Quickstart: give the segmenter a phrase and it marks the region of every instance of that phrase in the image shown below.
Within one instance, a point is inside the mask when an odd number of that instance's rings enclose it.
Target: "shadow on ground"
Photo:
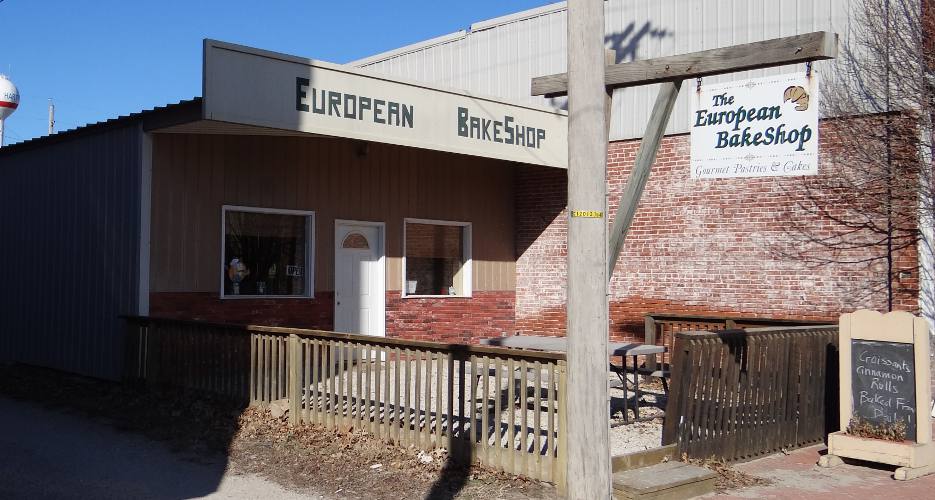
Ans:
[[[237,430],[243,406],[226,400],[188,394],[156,394],[147,390],[25,366],[0,366],[0,448],[0,498],[188,498],[205,496],[217,491],[228,465],[227,448]],[[153,438],[165,446],[154,445]]]

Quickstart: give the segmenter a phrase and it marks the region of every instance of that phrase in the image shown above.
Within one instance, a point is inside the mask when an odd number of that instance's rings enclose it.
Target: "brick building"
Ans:
[[[848,210],[837,194],[814,190],[821,183],[806,177],[693,180],[690,175],[689,96],[699,82],[685,82],[610,286],[611,335],[620,338],[638,338],[643,332],[643,315],[650,313],[711,315],[804,320],[835,320],[841,312],[863,307],[887,309],[887,269],[879,245],[869,243],[842,252],[816,248],[809,241],[850,230],[836,218]],[[562,2],[470,25],[468,29],[362,59],[349,64],[390,75],[452,85],[473,91],[563,109],[565,100],[529,96],[531,78],[565,71],[565,6]],[[844,41],[851,29],[850,11],[857,6],[850,0],[795,4],[764,1],[692,2],[677,0],[609,0],[605,2],[606,47],[616,52],[618,62],[664,56],[820,30],[838,32]],[[566,173],[525,167],[516,176],[517,241],[516,330],[523,333],[562,335],[565,329],[566,201]],[[613,214],[633,162],[656,93],[655,86],[615,90],[608,157],[608,200]],[[892,279],[893,308],[920,311],[920,268],[916,248],[895,253]],[[834,120],[822,120],[819,132],[820,181],[834,178],[839,172],[834,160],[841,143]],[[705,78],[704,85],[754,77],[806,71],[804,64]],[[828,62],[813,65],[818,73],[835,70]],[[813,213],[816,206],[827,210],[824,214]]]
[[[145,315],[225,323],[287,326],[464,343],[515,331],[515,176],[523,166],[563,171],[567,160],[567,117],[563,111],[471,95],[452,89],[396,80],[333,64],[209,40],[205,42],[204,97],[0,148],[0,206],[10,216],[0,219],[1,234],[20,244],[0,245],[0,259],[13,263],[8,278],[22,285],[0,292],[5,323],[0,338],[0,361],[12,360],[112,378],[122,373],[124,325],[120,315]],[[492,138],[477,131],[492,124],[498,132]]]
[[[123,315],[147,315],[219,322],[293,326],[450,342],[470,342],[511,333],[563,335],[565,327],[567,123],[562,101],[528,97],[530,78],[564,71],[564,5],[557,4],[474,25],[467,30],[343,66],[206,40],[204,97],[0,148],[0,206],[8,216],[0,219],[0,234],[23,245],[0,245],[0,261],[11,263],[0,299],[5,322],[0,340],[0,361],[13,360],[110,378],[120,375],[123,356]],[[646,313],[681,313],[785,319],[831,320],[844,310],[887,307],[878,289],[888,273],[870,258],[878,247],[870,244],[829,255],[813,255],[801,228],[820,238],[845,229],[834,218],[849,207],[839,193],[816,191],[806,177],[691,180],[687,102],[679,101],[611,284],[611,335],[616,338],[639,338]],[[728,7],[750,22],[711,27],[697,2],[608,1],[608,44],[622,60],[673,54],[821,29],[845,32],[847,0],[835,0],[783,18],[771,2],[733,0]],[[615,209],[638,147],[654,89],[643,88],[615,95],[608,173],[610,214]],[[909,248],[894,256],[893,306],[917,311],[923,284],[916,250]],[[833,179],[838,168],[832,158],[841,145],[837,121],[828,118],[820,124],[821,179]],[[820,215],[808,209],[809,202],[825,207]]]

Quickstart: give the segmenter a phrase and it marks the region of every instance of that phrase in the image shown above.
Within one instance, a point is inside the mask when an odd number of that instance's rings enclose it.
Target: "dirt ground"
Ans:
[[[59,412],[74,412],[119,430],[139,434],[167,445],[174,452],[195,462],[206,461],[225,463],[225,473],[267,478],[294,492],[306,492],[317,497],[393,499],[400,498],[438,498],[493,499],[558,498],[552,485],[504,474],[481,467],[450,463],[441,451],[428,455],[413,449],[393,446],[356,431],[340,432],[312,426],[289,427],[283,419],[273,418],[267,409],[249,408],[221,399],[194,393],[163,393],[31,367],[0,365],[0,394],[9,398],[28,401]]]

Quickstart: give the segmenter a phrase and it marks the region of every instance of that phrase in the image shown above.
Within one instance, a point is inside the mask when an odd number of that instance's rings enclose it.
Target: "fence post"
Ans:
[[[646,315],[644,318],[644,342],[648,345],[656,345],[656,338],[655,331],[656,333],[655,319],[650,315]],[[654,354],[647,357],[647,366],[650,371],[655,371],[657,368],[657,356]]]
[[[677,333],[673,341],[673,350],[670,362],[670,388],[665,412],[662,437],[662,444],[666,445],[676,443],[679,423],[683,409],[680,405],[684,383],[689,380],[690,374],[685,373],[686,364],[685,360],[691,356],[685,339],[679,340]]]
[[[556,460],[556,466],[553,470],[553,475],[557,489],[563,496],[567,496],[567,378],[566,361],[560,360],[557,361],[558,389],[557,428],[558,432]]]
[[[299,382],[300,356],[299,350],[300,346],[298,335],[292,333],[289,338],[287,351],[288,355],[288,380],[287,391],[290,397],[289,418],[290,425],[295,426],[299,421],[298,416],[302,388]]]

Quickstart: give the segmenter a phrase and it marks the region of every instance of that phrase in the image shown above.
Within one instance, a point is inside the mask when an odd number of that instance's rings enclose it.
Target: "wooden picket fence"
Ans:
[[[681,332],[676,334],[672,363],[672,379],[663,432],[663,444],[678,444],[679,453],[694,458],[716,457],[728,461],[748,460],[763,455],[821,442],[829,432],[837,430],[837,326],[819,326],[764,328],[710,332]]]
[[[655,369],[655,363],[660,362],[665,368],[669,365],[671,356],[674,351],[674,338],[680,332],[688,332],[705,331],[709,332],[736,329],[764,327],[786,327],[819,325],[824,323],[818,321],[765,318],[756,318],[736,316],[722,316],[656,313],[650,313],[644,316],[644,341],[648,344],[664,345],[668,348],[667,353],[651,358],[650,365]]]
[[[361,429],[381,438],[427,450],[446,449],[455,459],[474,461],[508,472],[562,485],[564,476],[565,354],[492,347],[403,340],[300,329],[236,325],[140,317],[128,317],[127,376],[153,384],[215,392],[258,405],[288,398],[290,424],[314,424],[332,428]]]

